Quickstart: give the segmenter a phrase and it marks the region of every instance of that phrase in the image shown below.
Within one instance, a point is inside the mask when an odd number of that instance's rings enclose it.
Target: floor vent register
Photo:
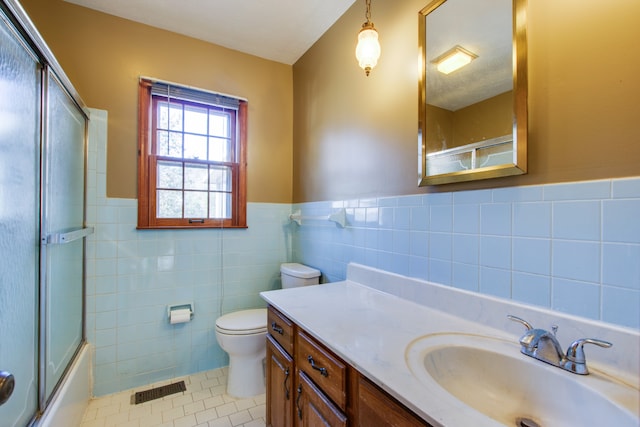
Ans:
[[[132,399],[134,404],[138,404],[161,398],[169,395],[186,391],[186,386],[184,381],[174,383],[158,387],[143,391],[136,392]]]

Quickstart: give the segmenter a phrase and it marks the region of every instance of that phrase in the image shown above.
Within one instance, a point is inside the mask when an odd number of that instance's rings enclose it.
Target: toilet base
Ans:
[[[230,357],[227,387],[227,394],[234,397],[243,398],[252,397],[266,392],[265,380],[264,361],[266,354],[260,356],[246,357],[237,356]]]

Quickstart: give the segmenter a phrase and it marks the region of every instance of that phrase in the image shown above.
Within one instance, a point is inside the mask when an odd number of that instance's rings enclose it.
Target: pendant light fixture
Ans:
[[[367,76],[369,76],[371,69],[375,67],[380,56],[381,51],[378,39],[378,33],[373,24],[370,20],[371,16],[370,7],[371,9],[371,0],[365,0],[366,4],[366,21],[363,25],[358,35],[358,41],[356,49],[356,57],[359,63],[359,65],[365,72]]]

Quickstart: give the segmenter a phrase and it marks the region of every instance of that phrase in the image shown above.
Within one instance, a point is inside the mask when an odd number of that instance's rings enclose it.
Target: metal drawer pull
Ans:
[[[302,420],[302,410],[300,406],[300,401],[302,394],[302,387],[303,386],[299,385],[297,390],[298,394],[296,402],[296,405],[299,419]]]
[[[328,372],[326,368],[316,366],[314,361],[311,355],[309,355],[307,359],[313,369],[318,370],[322,376],[327,377],[328,377]]]
[[[286,400],[289,400],[290,391],[287,385],[288,377],[289,379],[290,371],[288,367],[287,367],[285,371],[285,376],[283,384],[284,385],[285,393]]]
[[[273,331],[277,332],[278,334],[283,335],[284,331],[283,328],[279,327],[275,321],[271,323],[271,327]]]

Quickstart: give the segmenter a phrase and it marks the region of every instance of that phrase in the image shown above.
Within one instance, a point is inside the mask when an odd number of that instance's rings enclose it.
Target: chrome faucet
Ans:
[[[561,346],[556,337],[557,326],[552,326],[552,332],[542,329],[533,328],[531,324],[524,320],[516,316],[508,315],[508,319],[518,322],[525,326],[528,330],[520,337],[519,342],[521,346],[521,353],[570,372],[582,375],[588,375],[588,371],[583,346],[585,344],[593,344],[603,347],[608,348],[613,345],[609,342],[597,339],[580,339],[573,342],[564,354]]]

